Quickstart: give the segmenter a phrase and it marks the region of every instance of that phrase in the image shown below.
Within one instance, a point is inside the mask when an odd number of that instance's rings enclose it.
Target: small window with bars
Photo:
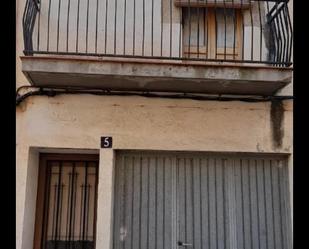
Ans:
[[[34,249],[95,249],[96,207],[98,174],[98,155],[48,155],[42,155],[40,160],[38,191],[34,245]]]

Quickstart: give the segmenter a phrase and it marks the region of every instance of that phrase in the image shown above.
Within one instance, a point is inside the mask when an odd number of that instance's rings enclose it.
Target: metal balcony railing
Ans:
[[[118,57],[205,61],[266,64],[276,66],[287,67],[291,65],[293,35],[287,0],[268,0],[264,1],[238,0],[27,0],[23,18],[24,46],[25,55],[43,54],[70,55],[106,57]]]

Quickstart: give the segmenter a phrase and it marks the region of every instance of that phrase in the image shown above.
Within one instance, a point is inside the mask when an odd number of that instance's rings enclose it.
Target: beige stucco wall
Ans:
[[[34,213],[30,213],[25,209],[29,201],[35,203],[34,198],[36,194],[32,181],[37,179],[35,173],[29,182],[29,174],[36,171],[32,168],[30,148],[35,148],[38,152],[41,148],[76,149],[91,149],[98,150],[100,145],[100,137],[106,135],[113,136],[114,149],[172,150],[191,151],[212,151],[288,153],[292,153],[292,101],[284,101],[284,117],[282,125],[284,132],[282,147],[276,149],[272,137],[272,127],[270,111],[271,102],[255,103],[181,100],[134,97],[100,96],[86,95],[61,95],[52,98],[43,96],[30,97],[17,108],[17,178],[17,218],[16,222],[17,234],[17,249],[31,249],[33,234],[29,231],[25,234],[24,229],[33,227]],[[98,205],[103,207],[104,198],[110,198],[110,193],[101,193],[102,197],[99,201]],[[103,231],[107,228],[98,222],[99,230]],[[29,195],[29,184],[32,191],[32,197],[27,199]],[[104,170],[100,173],[101,177],[110,179],[104,175]],[[26,238],[30,243],[23,244]],[[108,219],[109,215],[101,218]],[[291,160],[289,166],[292,171]]]
[[[137,97],[128,97],[81,95],[63,95],[52,98],[35,96],[28,99],[16,108],[16,131],[17,135],[16,146],[16,249],[32,249],[38,158],[38,152],[48,149],[57,149],[63,152],[70,148],[83,153],[83,149],[98,151],[100,144],[100,137],[104,135],[114,136],[114,149],[175,150],[198,151],[230,151],[284,153],[292,153],[293,149],[292,144],[293,137],[292,130],[293,123],[292,114],[293,101],[284,101],[284,118],[282,126],[284,133],[282,147],[275,148],[272,138],[270,107],[270,102],[261,103],[227,102],[161,99]],[[25,0],[17,0],[16,5],[17,22],[16,33],[16,88],[22,85],[29,84],[21,71],[20,57],[23,49],[22,16]],[[99,208],[103,208],[109,204],[102,201],[112,199],[111,192],[104,192],[105,186],[110,187],[111,181],[103,181],[109,179],[111,170],[100,171],[100,181],[107,185],[99,185]],[[107,165],[100,161],[100,167],[112,167],[112,155],[107,152],[101,152],[100,158],[107,158]],[[289,161],[290,175],[290,189],[292,198],[292,156]],[[106,231],[107,227],[102,223],[98,222],[98,232]],[[283,91],[284,95],[292,95],[292,84]],[[98,221],[106,221],[110,219],[109,213],[106,217],[102,214],[98,217]],[[106,241],[104,237],[99,237],[99,243]]]
[[[115,136],[114,147],[120,149],[161,149],[211,151],[283,152],[291,152],[292,126],[291,101],[285,101],[284,106],[285,110],[283,148],[274,148],[272,142],[270,112],[270,102],[257,103],[204,101],[161,99],[138,97],[129,97],[78,95],[62,95],[51,98],[42,96],[31,97],[17,108],[17,115],[20,115],[17,125],[17,130],[22,128],[22,135],[17,138],[17,147],[26,145],[33,146],[98,149],[101,134]]]
[[[37,150],[29,149],[28,152],[28,158],[26,166],[27,171],[27,175],[26,182],[23,183],[25,187],[24,205],[23,212],[23,218],[22,241],[22,248],[32,248],[33,240],[28,239],[34,237],[34,233],[33,229],[29,229],[29,227],[34,227],[35,219],[29,219],[29,217],[34,217],[36,209],[36,197],[35,193],[37,192],[37,185],[38,181],[33,179],[38,179],[38,171],[39,155]]]

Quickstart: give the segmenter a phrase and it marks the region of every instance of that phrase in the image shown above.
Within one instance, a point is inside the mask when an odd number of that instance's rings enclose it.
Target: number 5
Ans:
[[[107,137],[105,137],[103,143],[104,148],[105,147],[109,147],[110,145],[109,138]]]

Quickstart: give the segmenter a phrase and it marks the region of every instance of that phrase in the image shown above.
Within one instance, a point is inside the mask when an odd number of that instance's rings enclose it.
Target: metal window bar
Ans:
[[[206,46],[206,61],[208,58],[208,51],[209,53],[208,48],[208,44],[209,38],[208,33],[209,35],[208,31],[209,33],[208,24],[208,19],[205,18],[203,19],[207,21],[204,21],[205,25],[204,25],[206,28],[206,38],[205,42]],[[208,9],[206,8],[204,12],[204,18],[205,16],[206,15],[208,15]],[[208,1],[209,0],[204,1],[207,3]]]
[[[251,32],[251,60],[253,60],[254,43],[254,30],[253,19],[252,8],[251,1],[249,1],[250,5],[249,10],[250,16]]]
[[[112,3],[108,0],[46,0],[43,5],[39,0],[26,0],[23,21],[24,55],[44,54],[134,58],[209,61],[244,63],[255,63],[286,67],[290,66],[293,43],[293,33],[288,6],[288,0],[147,0],[116,0]],[[218,41],[217,24],[219,13],[223,12],[224,27],[223,41]],[[237,14],[230,20],[227,15],[228,9],[234,9]],[[233,37],[232,48],[228,47],[228,37]],[[213,13],[215,21],[210,20],[211,13]],[[188,25],[189,34],[183,32]],[[218,42],[223,43],[222,49],[218,47]],[[209,32],[209,28],[214,28],[215,32]],[[68,48],[75,45],[75,51]],[[189,14],[184,14],[187,8]],[[189,46],[183,46],[187,41]],[[192,41],[197,38],[196,44]],[[204,21],[200,20],[203,15]]]
[[[234,30],[233,37],[233,59],[235,59],[236,42],[236,28],[235,28],[237,24],[237,18],[234,14],[233,16],[233,21],[234,27],[233,32]],[[232,0],[232,3],[233,7],[235,6],[234,4],[234,0]]]
[[[226,59],[226,38],[227,34],[226,25],[226,9],[225,0],[223,0],[224,8],[223,7],[224,12],[223,10],[224,18],[224,59]],[[234,29],[235,31],[235,28]]]
[[[218,10],[217,6],[218,2],[217,1],[219,0],[215,0],[214,10],[215,26],[215,59],[217,59],[217,54],[218,56],[217,49],[217,44],[218,46],[217,41],[218,43],[217,36],[217,25],[218,27],[217,18],[217,8]]]

